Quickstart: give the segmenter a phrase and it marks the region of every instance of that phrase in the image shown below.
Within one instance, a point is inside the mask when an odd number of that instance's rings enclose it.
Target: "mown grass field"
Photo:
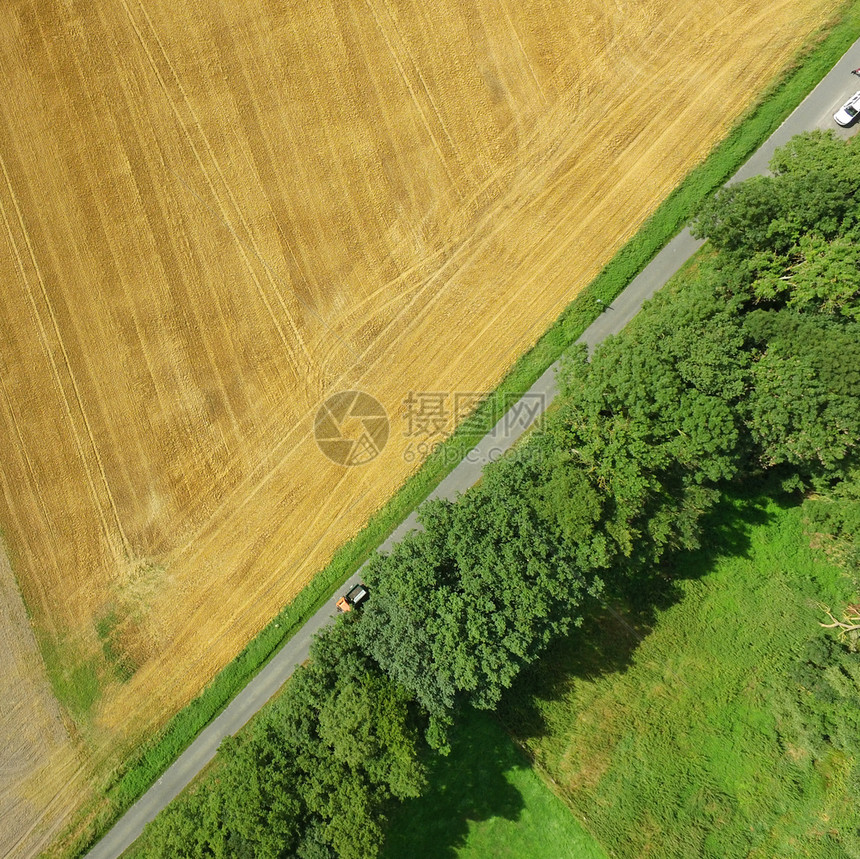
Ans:
[[[856,768],[860,763],[836,748],[822,754],[803,727],[793,696],[808,697],[796,678],[797,666],[817,638],[832,635],[817,624],[824,616],[819,604],[839,606],[856,596],[857,583],[810,549],[798,506],[754,496],[725,502],[712,518],[704,550],[676,560],[670,572],[628,595],[628,602],[596,612],[583,629],[553,649],[510,696],[502,719],[610,855],[621,857],[837,857],[857,850]]]
[[[55,775],[64,772],[71,782],[77,773],[79,764],[58,704],[40,663],[40,654],[3,543],[0,538],[0,652],[3,656],[3,668],[0,672],[0,710],[4,719],[14,714],[18,716],[18,729],[13,736],[5,737],[0,752],[0,857],[19,855],[21,846],[30,851],[44,847],[62,824],[63,815],[53,813],[52,809],[70,802],[72,797],[64,792],[57,794],[54,782]],[[7,821],[42,820],[44,825],[32,837],[14,825],[5,825]],[[32,785],[26,793],[20,790],[22,784]]]
[[[419,856],[429,859],[483,859],[488,856],[503,859],[606,859],[607,855],[596,841],[579,825],[567,806],[550,791],[492,716],[473,711],[460,725],[449,757],[438,760],[431,770],[429,791],[418,800],[408,802],[394,812],[383,859]]]
[[[368,389],[396,416],[410,390],[486,392],[723,134],[838,5],[837,1],[695,4],[681,0],[615,5],[572,0],[546,6],[394,7],[384,4],[337,10],[213,3],[191,12],[167,3],[122,3],[111,11],[81,3],[9,4],[0,20],[0,68],[17,97],[2,104],[0,203],[5,239],[0,265],[8,290],[2,323],[1,518],[48,672],[75,741],[74,767],[50,772],[40,784],[60,819],[79,801],[94,770],[102,782],[122,756],[198,692],[358,529],[415,467],[394,443],[368,468],[341,470],[321,457],[311,438],[312,417],[324,395],[348,386]],[[3,736],[16,735],[27,701],[4,716]],[[23,833],[45,830],[38,813],[13,824]],[[24,765],[18,792],[33,791]]]

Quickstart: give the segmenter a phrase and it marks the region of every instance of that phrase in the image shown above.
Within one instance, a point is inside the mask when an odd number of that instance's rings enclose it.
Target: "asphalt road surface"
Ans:
[[[318,611],[267,665],[205,729],[163,775],[88,854],[88,859],[116,859],[136,840],[145,826],[211,761],[224,737],[237,733],[272,696],[308,656],[312,637],[336,615],[335,598]],[[803,130],[830,129],[843,139],[854,135],[860,122],[847,129],[838,127],[831,117],[860,86],[860,79],[850,72],[860,66],[860,43],[859,39],[785,122],[733,177],[731,183],[764,173],[775,149]],[[512,409],[439,485],[430,497],[452,499],[476,483],[485,464],[502,456],[549,404],[557,392],[555,381],[557,364],[550,367],[521,400],[524,407]],[[591,351],[607,336],[620,332],[646,301],[671,278],[701,245],[686,229],[673,239],[578,339]],[[406,533],[418,527],[415,512],[398,527],[380,549],[387,551]],[[342,592],[361,579],[361,569],[345,585]]]

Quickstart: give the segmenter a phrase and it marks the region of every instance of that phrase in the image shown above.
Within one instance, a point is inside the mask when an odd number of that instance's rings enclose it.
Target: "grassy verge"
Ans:
[[[831,646],[832,633],[818,627],[823,615],[819,603],[838,607],[855,596],[857,583],[813,553],[803,532],[800,509],[763,498],[727,500],[711,518],[708,542],[702,551],[679,558],[671,569],[675,593],[667,593],[665,585],[592,617],[575,635],[553,648],[508,699],[502,718],[591,831],[612,855],[620,857],[823,857],[852,855],[860,846],[854,800],[860,768],[860,742],[835,740],[840,724],[849,720],[860,691],[860,657]],[[654,598],[672,603],[649,614]]]
[[[449,757],[437,759],[430,775],[430,787],[424,795],[397,808],[387,835],[383,859],[418,856],[430,859],[492,857],[496,859],[528,857],[532,859],[606,859],[606,854],[599,845],[577,822],[566,805],[548,789],[494,719],[487,714],[472,712],[460,724]]]
[[[134,756],[112,776],[96,806],[87,807],[82,816],[90,821],[83,832],[80,823],[61,845],[61,853],[80,855],[152,784],[207,723],[211,721],[278,650],[437,485],[448,474],[499,416],[499,406],[525,391],[577,338],[597,316],[596,298],[610,302],[684,224],[711,192],[724,183],[796,106],[860,34],[860,0],[852,0],[820,39],[811,45],[798,65],[767,93],[700,167],[696,168],[525,356],[518,361],[499,387],[401,489],[353,540],[340,549],[326,568],[237,656],[190,705],[177,714],[155,738],[137,750]]]

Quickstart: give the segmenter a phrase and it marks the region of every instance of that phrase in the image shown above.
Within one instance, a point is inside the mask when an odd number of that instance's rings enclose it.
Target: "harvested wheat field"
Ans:
[[[411,392],[489,390],[766,85],[839,4],[837,0],[400,0],[308,2],[252,0],[7,0],[0,12],[0,231],[0,335],[0,522],[15,557],[15,573],[83,766],[77,779],[108,764],[190,699],[299,590],[416,467],[404,459],[403,402]],[[313,440],[314,415],[326,396],[345,389],[367,390],[392,416],[390,439],[380,457],[348,469],[325,459]],[[3,736],[16,733],[27,707],[3,710]],[[66,783],[69,767],[57,767],[41,778]]]

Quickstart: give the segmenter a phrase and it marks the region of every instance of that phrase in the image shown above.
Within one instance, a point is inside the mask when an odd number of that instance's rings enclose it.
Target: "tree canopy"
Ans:
[[[313,645],[310,664],[296,673],[279,698],[256,719],[245,736],[223,742],[219,765],[207,788],[194,790],[161,814],[145,833],[152,857],[200,859],[206,857],[249,857],[265,859],[344,857],[359,859],[376,856],[382,842],[384,810],[390,800],[418,796],[424,784],[424,766],[420,759],[420,738],[427,721],[406,690],[380,671],[373,661],[356,645],[354,620],[323,631]]]
[[[857,265],[860,230],[857,195],[860,190],[860,148],[852,142],[845,143],[829,132],[816,131],[799,135],[775,153],[769,165],[773,175],[758,177],[723,188],[704,207],[692,225],[693,233],[720,250],[724,287],[730,290],[748,289],[754,301],[769,306],[786,306],[799,311],[817,311],[857,320],[860,313],[860,270]]]

